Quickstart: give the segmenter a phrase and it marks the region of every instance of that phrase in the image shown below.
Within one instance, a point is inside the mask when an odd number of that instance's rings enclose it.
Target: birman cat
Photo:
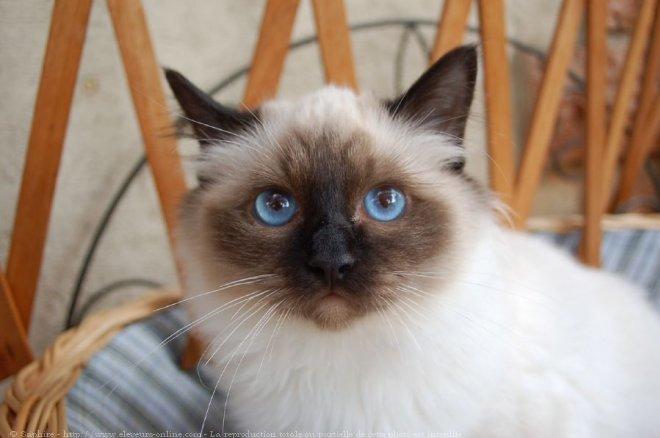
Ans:
[[[660,321],[640,289],[611,274],[583,266],[568,255],[528,234],[512,231],[498,221],[495,197],[464,173],[464,135],[477,75],[477,55],[475,47],[460,47],[443,56],[400,97],[387,101],[332,85],[293,101],[272,100],[253,110],[231,109],[214,101],[174,70],[165,75],[202,148],[197,169],[199,184],[182,203],[179,239],[189,313],[207,348],[201,362],[211,365],[217,382],[213,391],[226,396],[225,410],[207,412],[239,431],[378,436],[444,436],[561,437],[660,436]]]

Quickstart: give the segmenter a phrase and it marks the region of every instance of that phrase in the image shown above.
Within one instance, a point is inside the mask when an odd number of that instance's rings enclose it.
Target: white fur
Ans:
[[[446,433],[466,436],[593,437],[624,436],[660,436],[660,322],[638,288],[610,274],[585,267],[558,250],[527,235],[500,228],[488,213],[472,208],[461,240],[470,239],[454,269],[441,284],[419,272],[420,287],[432,294],[423,298],[423,306],[400,306],[386,310],[386,320],[375,312],[338,331],[322,330],[309,321],[260,312],[229,335],[225,328],[237,326],[233,308],[213,317],[199,327],[207,341],[228,339],[213,357],[221,391],[229,391],[228,422],[250,431]],[[343,91],[334,89],[316,94],[301,103],[278,103],[265,107],[266,121],[272,136],[294,123],[342,126],[360,125],[388,145],[406,129],[393,123],[384,126],[377,111],[363,111],[362,101]],[[218,285],[200,265],[199,246],[188,233],[181,256],[187,272],[187,288],[191,296]],[[219,294],[189,300],[192,315],[197,318],[230,299]],[[410,157],[421,156],[418,148],[396,152]],[[257,322],[262,315],[266,323],[260,331]],[[449,158],[438,151],[440,161]]]

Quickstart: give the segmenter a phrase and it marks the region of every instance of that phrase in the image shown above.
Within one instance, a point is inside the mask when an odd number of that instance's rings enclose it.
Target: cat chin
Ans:
[[[330,293],[319,300],[315,305],[314,310],[305,316],[320,328],[326,330],[338,331],[347,327],[357,318],[363,316],[356,309],[354,305],[345,298],[338,294],[334,293]]]

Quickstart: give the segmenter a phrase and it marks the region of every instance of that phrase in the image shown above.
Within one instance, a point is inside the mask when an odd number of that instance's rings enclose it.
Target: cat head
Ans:
[[[478,58],[474,47],[461,47],[447,54],[422,75],[401,97],[388,101],[330,86],[295,101],[274,100],[252,111],[231,109],[216,102],[175,71],[166,71],[167,79],[202,148],[198,168],[199,186],[190,192],[182,206],[181,255],[190,286],[210,290],[232,281],[224,293],[228,297],[260,293],[264,301],[329,329],[340,329],[365,314],[393,305],[400,299],[424,299],[418,282],[437,281],[459,267],[461,256],[484,197],[462,173],[465,155],[462,140],[475,85]]]

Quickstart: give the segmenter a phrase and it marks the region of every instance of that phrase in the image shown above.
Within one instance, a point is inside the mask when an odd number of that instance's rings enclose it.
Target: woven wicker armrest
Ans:
[[[51,347],[46,350],[41,359],[36,360],[19,371],[6,392],[4,401],[0,407],[0,437],[34,436],[47,433],[61,436],[68,431],[66,416],[65,396],[75,384],[88,360],[126,326],[153,314],[153,312],[178,301],[181,297],[178,292],[158,292],[113,309],[98,312],[88,317],[79,325],[59,335]]]

